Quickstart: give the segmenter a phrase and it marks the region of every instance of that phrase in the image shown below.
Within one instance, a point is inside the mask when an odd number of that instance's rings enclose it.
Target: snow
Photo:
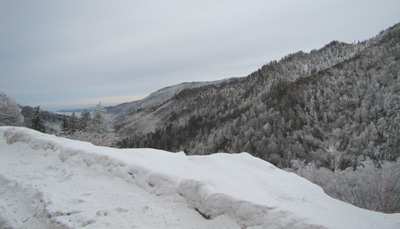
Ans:
[[[173,153],[152,149],[116,149],[95,146],[89,143],[70,140],[44,134],[24,128],[10,127],[0,127],[0,228],[193,228],[400,228],[400,214],[386,214],[364,210],[331,198],[325,194],[321,188],[294,174],[283,171],[266,162],[244,153],[234,155],[221,153],[207,156],[187,156],[183,153]]]

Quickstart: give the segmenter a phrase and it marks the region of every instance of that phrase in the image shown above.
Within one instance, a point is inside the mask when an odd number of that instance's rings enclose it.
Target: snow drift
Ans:
[[[361,209],[331,198],[325,194],[321,188],[293,174],[281,170],[266,162],[244,153],[234,155],[221,153],[208,156],[187,156],[183,153],[173,153],[151,149],[115,149],[95,146],[89,143],[74,141],[40,133],[24,128],[0,127],[0,228],[169,228],[370,228],[400,228],[400,214],[384,214]]]

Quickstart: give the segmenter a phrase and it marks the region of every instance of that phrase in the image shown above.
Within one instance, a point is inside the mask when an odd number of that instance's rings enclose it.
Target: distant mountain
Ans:
[[[369,40],[355,44],[333,41],[322,48],[308,53],[300,52],[286,56],[279,61],[273,61],[244,78],[218,85],[212,84],[184,90],[163,103],[130,113],[115,123],[115,131],[121,138],[120,147],[149,147],[163,149],[170,151],[184,151],[189,154],[206,154],[218,152],[227,152],[231,153],[246,152],[271,162],[280,167],[290,167],[292,159],[298,159],[332,169],[354,166],[367,157],[377,160],[398,158],[400,150],[400,134],[395,131],[398,127],[400,108],[400,25],[397,24]]]
[[[137,110],[155,106],[171,98],[175,95],[181,92],[182,90],[194,88],[212,84],[216,85],[220,84],[235,81],[241,78],[230,78],[224,80],[201,82],[185,82],[180,84],[167,87],[161,89],[157,91],[150,94],[150,95],[143,99],[135,101],[123,103],[115,106],[109,106],[105,107],[110,118],[113,121],[117,119],[121,119],[128,114]],[[82,112],[83,108],[79,108],[77,109],[62,109],[55,112],[60,113],[71,113],[73,112],[78,113]],[[88,108],[90,112],[94,111],[95,107],[90,107],[92,108]]]
[[[83,109],[86,109],[84,108],[79,108],[77,109],[64,109],[56,111],[58,113],[73,113],[73,112],[77,113],[81,113]],[[92,107],[90,108],[86,108],[91,112],[93,112],[95,108],[96,107]]]
[[[119,118],[120,119],[132,112],[137,110],[155,106],[171,98],[175,95],[184,90],[203,86],[213,84],[211,85],[216,85],[237,80],[238,78],[223,79],[225,80],[202,82],[187,82],[172,86],[167,87],[159,90],[151,94],[145,98],[141,100],[130,102],[124,103],[114,106],[106,107],[107,112],[110,116],[112,120]]]

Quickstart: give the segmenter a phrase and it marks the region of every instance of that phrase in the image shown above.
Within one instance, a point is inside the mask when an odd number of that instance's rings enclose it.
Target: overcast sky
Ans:
[[[22,105],[38,106],[53,111],[62,108],[76,108],[92,106],[100,101],[104,104],[125,102],[139,99],[161,88],[183,82],[216,80],[225,78],[246,76],[271,60],[278,60],[287,54],[302,50],[306,52],[319,48],[333,40],[348,42],[361,41],[372,37],[388,27],[400,22],[400,0],[250,0],[246,1],[226,0],[181,0],[111,1],[93,0],[57,1],[51,0],[29,1],[0,0],[0,88]]]

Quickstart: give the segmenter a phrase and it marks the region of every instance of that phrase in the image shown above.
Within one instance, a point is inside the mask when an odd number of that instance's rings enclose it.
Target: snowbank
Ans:
[[[216,154],[208,156],[187,156],[183,153],[172,153],[151,149],[116,149],[94,146],[89,143],[74,141],[40,133],[24,128],[0,127],[0,228],[167,228],[335,228],[400,228],[400,214],[384,214],[361,209],[331,198],[324,193],[321,188],[293,174],[281,170],[266,162],[244,153],[234,155],[230,154]]]

